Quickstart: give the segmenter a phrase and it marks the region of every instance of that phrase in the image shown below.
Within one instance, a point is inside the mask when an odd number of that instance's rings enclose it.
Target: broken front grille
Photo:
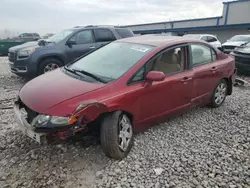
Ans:
[[[31,109],[23,103],[21,102],[23,101],[20,101],[21,105],[20,103],[20,110],[23,108],[27,113],[26,119],[29,124],[31,124],[31,123],[33,120],[39,113],[36,112]]]

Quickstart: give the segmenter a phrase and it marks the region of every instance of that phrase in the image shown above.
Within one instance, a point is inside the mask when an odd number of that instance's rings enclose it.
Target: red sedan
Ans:
[[[194,39],[156,35],[152,36],[138,36],[115,41],[82,57],[69,65],[33,79],[21,89],[14,107],[16,115],[25,133],[30,137],[40,143],[47,140],[64,140],[77,134],[95,130],[100,131],[101,145],[103,150],[107,156],[117,159],[122,159],[128,154],[132,146],[134,133],[146,129],[151,126],[164,121],[193,107],[208,105],[212,107],[218,107],[222,105],[227,95],[231,95],[236,72],[234,59],[203,41]]]

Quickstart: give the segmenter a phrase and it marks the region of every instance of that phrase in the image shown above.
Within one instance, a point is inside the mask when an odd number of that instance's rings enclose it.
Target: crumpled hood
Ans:
[[[87,93],[95,90],[105,86],[105,84],[99,83],[91,83],[76,79],[69,76],[64,73],[59,69],[56,70],[37,77],[24,85],[19,94],[20,98],[24,104],[33,110],[40,113],[45,113],[47,109],[48,109],[58,104],[80,95],[83,95]]]
[[[239,46],[247,42],[245,41],[228,41],[224,43],[223,42],[222,46]]]

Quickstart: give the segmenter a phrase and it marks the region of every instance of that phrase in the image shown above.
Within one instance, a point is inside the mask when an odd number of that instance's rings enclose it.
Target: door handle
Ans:
[[[183,77],[185,78],[181,79],[181,82],[185,82],[183,83],[190,81],[188,80],[192,80],[192,78],[187,77]]]
[[[209,70],[213,72],[217,70],[217,67],[213,67]]]
[[[95,48],[95,46],[91,46],[88,48],[93,49]]]

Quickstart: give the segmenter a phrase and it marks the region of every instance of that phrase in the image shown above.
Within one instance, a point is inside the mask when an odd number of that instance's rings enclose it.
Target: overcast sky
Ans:
[[[0,30],[8,29],[12,31],[27,32],[37,32],[41,34],[58,31],[62,29],[69,28],[78,25],[101,24],[123,25],[156,22],[185,19],[194,18],[221,16],[223,6],[222,4],[223,0],[144,0],[0,0]]]

